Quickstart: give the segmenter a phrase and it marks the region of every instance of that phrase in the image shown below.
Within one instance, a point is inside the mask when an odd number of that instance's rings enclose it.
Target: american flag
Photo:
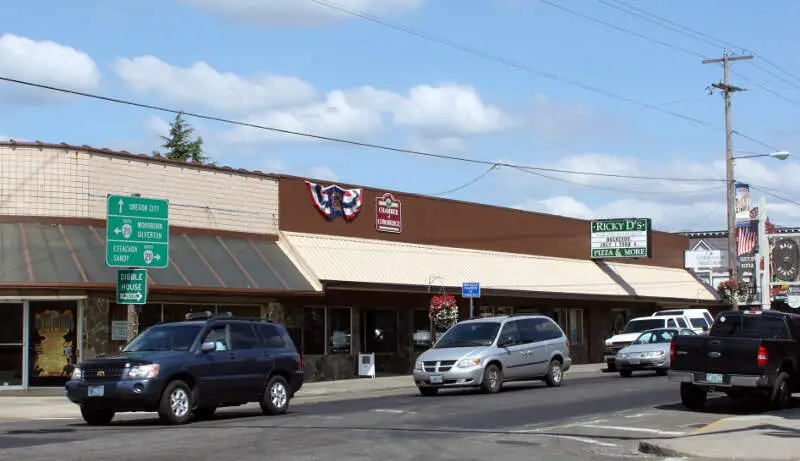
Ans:
[[[755,249],[757,241],[757,231],[754,230],[753,222],[737,227],[737,246],[738,244],[737,252],[739,256],[752,252]]]

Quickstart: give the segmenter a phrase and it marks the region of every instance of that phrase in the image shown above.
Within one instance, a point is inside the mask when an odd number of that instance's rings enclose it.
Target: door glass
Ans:
[[[267,324],[268,325],[259,325],[259,329],[265,344],[266,348],[271,349],[281,349],[285,347],[284,341],[282,337],[275,326]]]
[[[231,345],[234,350],[244,350],[257,349],[261,348],[258,338],[252,325],[243,323],[239,324],[234,323],[230,325],[231,337]]]
[[[230,341],[228,339],[225,326],[216,326],[209,330],[203,340],[203,343],[208,342],[214,342],[215,346],[215,351],[227,351],[231,349],[230,345]]]
[[[500,342],[505,342],[510,340],[511,342],[504,345],[504,347],[508,347],[520,344],[522,342],[520,332],[518,328],[518,321],[513,321],[505,324],[502,329],[500,335]]]
[[[24,310],[22,304],[0,304],[0,309],[3,313],[3,320],[0,324],[0,388],[7,386],[18,386],[22,385],[23,352],[23,314]]]

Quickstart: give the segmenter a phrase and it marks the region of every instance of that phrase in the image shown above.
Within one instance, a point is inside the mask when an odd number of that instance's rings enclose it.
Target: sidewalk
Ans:
[[[767,414],[739,416],[721,419],[702,428],[687,436],[672,438],[644,440],[640,442],[640,451],[659,456],[672,457],[729,460],[800,460],[800,408]]]
[[[27,391],[0,391],[0,421],[27,419],[50,420],[80,418],[80,412],[78,406],[68,401],[62,388],[49,388],[45,389],[34,389]],[[296,396],[297,403],[306,403],[325,400],[349,400],[374,397],[404,391],[416,393],[416,388],[410,375],[313,382],[306,383]],[[606,364],[588,364],[586,365],[575,365],[566,373],[567,379],[571,376],[579,377],[588,377],[592,375],[602,376],[601,371]]]

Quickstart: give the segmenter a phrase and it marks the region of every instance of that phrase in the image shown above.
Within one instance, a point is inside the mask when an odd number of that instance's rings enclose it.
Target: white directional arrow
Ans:
[[[127,300],[133,300],[140,301],[143,297],[142,293],[141,292],[138,292],[134,293],[124,293],[121,297],[122,299]]]
[[[153,258],[153,259],[157,261],[161,259],[160,254],[155,254]]]
[[[115,228],[113,232],[118,235],[121,231],[122,232],[119,228]]]
[[[119,209],[119,213],[121,214],[123,210],[123,203],[124,205],[123,199],[121,199],[118,201]]]

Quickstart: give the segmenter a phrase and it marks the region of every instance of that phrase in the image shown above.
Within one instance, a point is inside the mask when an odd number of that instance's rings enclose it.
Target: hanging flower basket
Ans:
[[[459,313],[455,298],[451,295],[445,294],[441,296],[432,296],[429,309],[429,316],[435,325],[439,328],[444,330],[448,329],[458,321]]]
[[[745,300],[747,296],[747,286],[742,282],[734,280],[727,280],[718,284],[717,290],[721,297],[729,304],[733,304],[736,302],[740,302]]]

